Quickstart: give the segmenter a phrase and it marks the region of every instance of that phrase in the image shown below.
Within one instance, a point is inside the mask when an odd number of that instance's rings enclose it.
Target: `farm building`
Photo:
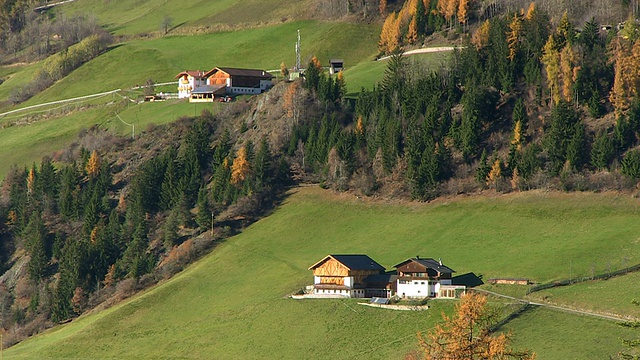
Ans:
[[[366,295],[366,284],[365,280],[373,276],[383,275],[385,270],[382,266],[366,255],[328,255],[308,269],[313,271],[314,277],[313,294],[329,297],[341,297],[364,298]]]
[[[397,295],[404,298],[444,297],[450,298],[456,297],[457,292],[464,291],[465,287],[462,285],[452,285],[452,275],[455,271],[448,267],[442,264],[442,261],[437,261],[431,258],[422,259],[419,257],[408,259],[396,265],[397,273]]]
[[[178,79],[178,97],[181,99],[186,98],[190,98],[191,94],[193,90],[206,84],[205,72],[198,70],[193,71],[184,71],[176,75],[175,79]]]
[[[272,80],[274,76],[263,70],[231,68],[225,67],[217,67],[207,72],[195,71],[185,71],[180,73],[175,77],[179,79],[178,89],[179,93],[179,98],[189,98],[191,102],[212,102],[216,97],[228,95],[240,95],[245,94],[250,95],[259,94],[269,89],[272,85]]]
[[[463,275],[464,279],[457,279],[452,277],[454,270],[431,258],[424,259],[419,257],[408,259],[401,263],[396,265],[396,271],[386,272],[382,266],[366,255],[328,255],[308,269],[314,273],[314,285],[309,287],[314,297],[353,297],[357,298],[370,297],[389,298],[397,295],[403,298],[424,298],[428,297],[453,298],[458,296],[465,291],[467,282],[470,286],[482,284],[481,280],[471,273]]]
[[[343,59],[330,59],[329,62],[330,66],[329,67],[329,71],[331,75],[336,74],[344,69],[344,63]]]

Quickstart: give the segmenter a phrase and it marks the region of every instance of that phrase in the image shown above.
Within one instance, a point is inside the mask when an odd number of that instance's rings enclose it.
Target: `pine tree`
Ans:
[[[483,150],[476,170],[476,174],[475,178],[477,182],[484,186],[486,185],[489,173],[492,170],[488,163],[486,150]]]
[[[255,187],[257,190],[261,190],[268,184],[268,180],[270,176],[270,167],[271,169],[270,159],[271,155],[270,154],[269,145],[265,137],[263,137],[255,157],[254,164],[253,169],[254,167]]]
[[[604,132],[599,132],[596,136],[592,146],[591,153],[591,165],[598,170],[606,170],[610,162],[613,158],[615,154],[614,144],[611,138]]]
[[[30,257],[28,268],[29,277],[33,280],[37,282],[46,276],[45,271],[49,261],[46,249],[46,230],[42,220],[41,215],[37,212],[33,212],[25,229],[23,230],[22,235],[25,241],[25,247],[29,253]]]
[[[176,210],[172,210],[166,218],[162,228],[163,232],[163,238],[164,246],[168,253],[171,249],[176,244],[179,237],[178,232],[178,226],[179,224],[178,219],[178,215]]]
[[[418,36],[426,35],[427,28],[426,30],[427,24],[427,17],[426,13],[427,11],[428,5],[425,5],[424,1],[419,0],[416,5],[416,10],[414,15],[416,24],[416,28]]]
[[[211,223],[211,213],[208,202],[209,195],[207,189],[203,186],[200,190],[198,194],[198,199],[196,203],[197,213],[196,218],[196,222],[202,230],[210,229]]]

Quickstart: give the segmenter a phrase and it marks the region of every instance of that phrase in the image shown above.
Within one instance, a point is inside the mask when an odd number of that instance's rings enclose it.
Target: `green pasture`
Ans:
[[[84,0],[54,8],[53,13],[66,15],[77,14],[89,14],[96,17],[100,24],[117,34],[127,35],[160,31],[164,18],[170,17],[174,28],[190,27],[209,28],[219,26],[240,26],[244,24],[252,25],[279,22],[305,17],[310,12],[311,0],[306,0],[289,3],[276,0],[193,0],[177,1],[155,0],[121,0],[115,1],[93,0]]]
[[[541,291],[530,294],[529,298],[533,300],[540,300],[559,305],[607,314],[611,314],[624,317],[629,316],[637,319],[640,318],[640,306],[633,304],[633,300],[640,300],[640,291],[637,286],[640,281],[640,273],[631,273],[626,275],[604,280],[590,281],[573,284],[569,286],[559,287]]]
[[[315,188],[294,189],[272,215],[257,222],[238,236],[225,240],[209,255],[172,279],[107,311],[87,316],[28,340],[6,351],[5,358],[123,358],[191,357],[238,358],[308,358],[381,359],[400,358],[416,345],[415,332],[430,329],[443,311],[451,311],[452,301],[433,301],[431,310],[424,312],[397,312],[361,307],[353,300],[290,300],[285,297],[313,281],[308,267],[328,253],[366,253],[388,268],[405,259],[417,255],[439,258],[460,273],[472,271],[487,277],[528,277],[542,282],[564,277],[568,258],[574,257],[574,271],[593,262],[637,253],[638,208],[636,199],[608,194],[556,194],[533,192],[489,198],[462,198],[425,204],[419,203],[397,204],[373,203]],[[601,359],[620,350],[620,337],[632,336],[633,332],[607,321],[553,311],[535,309],[519,317],[505,328],[514,332],[516,346],[537,351],[541,359]]]
[[[365,59],[351,67],[347,66],[344,72],[344,75],[347,88],[347,92],[351,95],[356,95],[363,88],[371,90],[374,85],[383,79],[384,73],[388,63],[388,59],[377,61],[372,57],[369,59]],[[436,70],[440,65],[445,64],[448,59],[451,52],[439,52],[435,53],[430,53],[410,55],[406,57],[406,62],[411,65],[412,69],[419,71],[427,71]]]
[[[127,123],[135,125],[135,130],[137,134],[145,130],[149,123],[159,125],[171,122],[182,116],[190,116],[199,115],[205,108],[215,113],[221,107],[227,105],[218,103],[208,104],[191,104],[183,100],[178,100],[137,104],[119,104],[111,105],[99,104],[99,98],[92,107],[68,111],[74,105],[56,106],[62,111],[67,110],[61,115],[52,115],[46,118],[39,118],[31,119],[29,123],[22,124],[20,119],[8,116],[7,119],[0,119],[0,138],[0,150],[5,155],[0,158],[0,178],[4,178],[12,165],[29,166],[34,162],[39,163],[43,156],[51,156],[57,151],[63,149],[75,139],[80,130],[96,125],[113,130],[117,133],[125,135],[131,134],[132,128],[116,117],[116,113]]]
[[[504,327],[501,331],[512,332],[513,346],[518,349],[531,349],[535,351],[538,359],[561,359],[598,360],[616,358],[618,352],[625,350],[621,339],[631,340],[640,338],[640,330],[623,327],[616,322],[536,307],[513,320]]]
[[[173,81],[176,74],[184,70],[208,70],[216,66],[257,68],[267,70],[279,70],[282,61],[290,67],[295,64],[295,49],[296,33],[299,28],[302,35],[302,60],[306,63],[314,54],[327,66],[330,58],[343,58],[349,67],[365,59],[371,59],[376,51],[376,45],[379,29],[377,25],[352,24],[338,22],[300,21],[254,29],[193,36],[171,36],[144,41],[138,40],[117,45],[101,56],[85,64],[49,88],[24,103],[20,107],[119,89],[125,89],[144,84],[150,79],[160,83]],[[34,67],[28,67],[18,72],[0,86],[0,100],[6,99],[13,88],[22,85],[33,77]],[[360,46],[351,46],[353,39],[358,39]]]

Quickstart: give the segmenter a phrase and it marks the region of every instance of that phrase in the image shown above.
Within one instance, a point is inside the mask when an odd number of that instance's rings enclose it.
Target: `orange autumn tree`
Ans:
[[[480,294],[468,293],[462,297],[461,302],[456,305],[455,312],[452,316],[443,315],[444,322],[436,326],[432,332],[425,336],[418,332],[419,352],[408,355],[408,359],[440,360],[444,359],[451,360],[486,359],[534,359],[536,355],[526,351],[516,351],[509,347],[509,335],[503,333],[499,334],[492,333],[490,329],[490,311],[487,305],[487,298]]]
[[[459,0],[458,8],[457,13],[458,20],[463,26],[463,32],[465,28],[466,28],[468,20],[469,2],[471,1],[467,0]]]
[[[85,168],[86,171],[88,176],[91,177],[98,175],[100,168],[100,160],[99,155],[98,155],[96,150],[93,150],[91,153]]]
[[[386,11],[387,1],[388,0],[380,0],[379,5],[379,9],[380,15],[384,15],[385,11]]]
[[[471,43],[476,46],[477,51],[487,46],[489,42],[489,34],[491,25],[489,20],[486,20],[472,35]]]
[[[239,149],[237,156],[233,161],[231,169],[231,178],[230,180],[232,184],[237,185],[241,184],[247,177],[249,173],[250,169],[250,165],[247,156],[247,151],[245,145]]]
[[[418,38],[417,23],[416,17],[414,16],[413,15],[411,22],[410,22],[408,31],[406,37],[407,43],[411,44],[415,44]]]
[[[384,53],[391,53],[400,47],[400,43],[401,31],[400,27],[401,25],[401,16],[395,12],[393,12],[387,17],[385,21],[380,35],[379,46],[380,51]]]

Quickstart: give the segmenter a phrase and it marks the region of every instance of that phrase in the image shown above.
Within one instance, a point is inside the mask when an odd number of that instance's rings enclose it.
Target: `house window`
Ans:
[[[425,283],[426,282],[421,282],[421,285],[424,285]]]

